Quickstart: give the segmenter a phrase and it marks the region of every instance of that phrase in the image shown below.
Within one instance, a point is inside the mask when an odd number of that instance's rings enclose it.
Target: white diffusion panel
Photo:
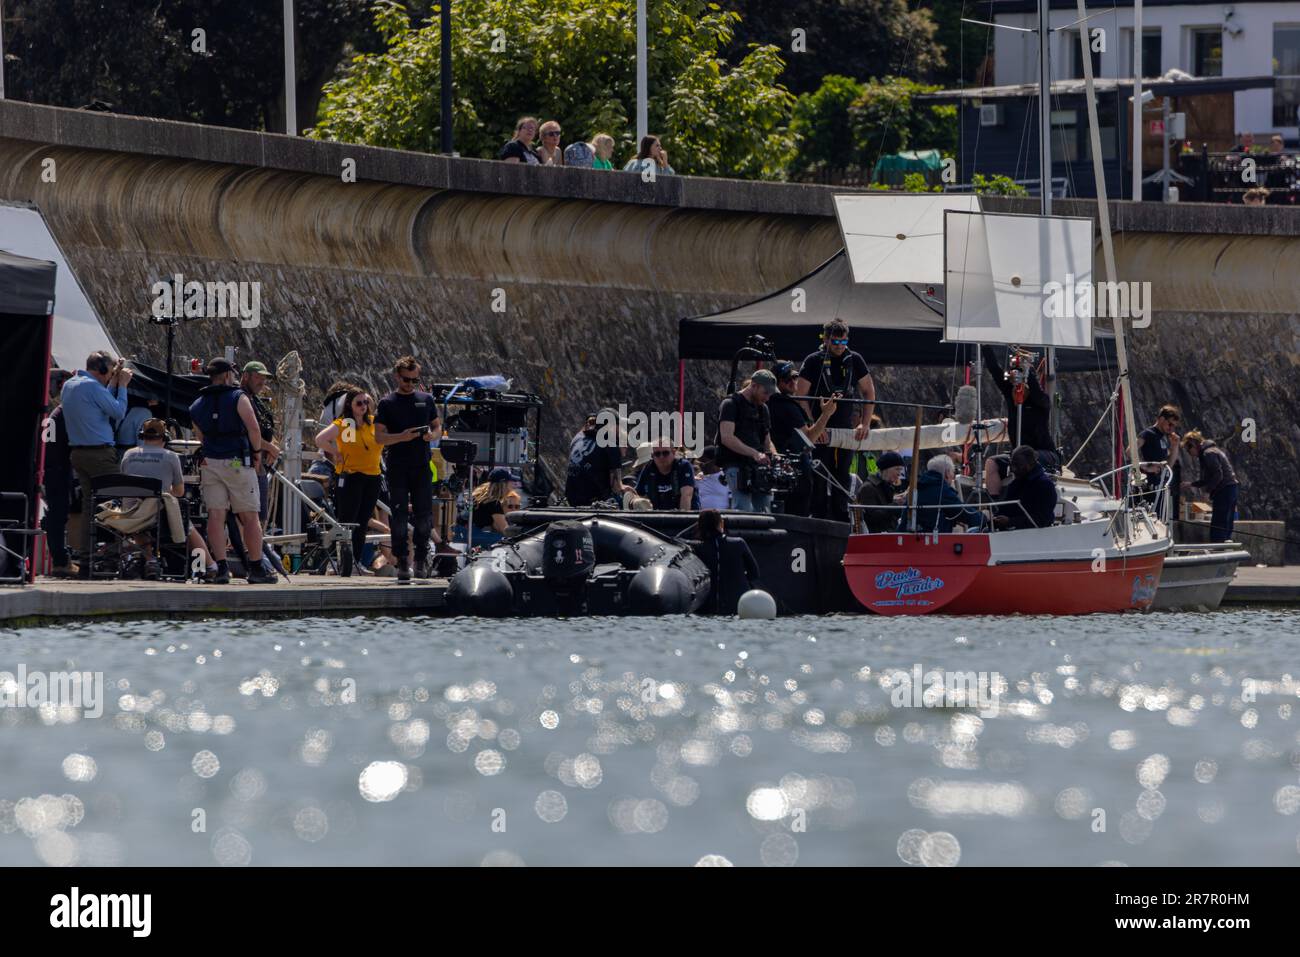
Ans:
[[[1091,218],[1056,217],[958,212],[945,213],[945,340],[950,341],[1012,344],[1069,348],[1093,348],[1093,297],[1092,293],[1093,225]]]
[[[855,283],[912,283],[938,286],[943,282],[943,248],[944,215],[946,210],[979,211],[978,197],[967,194],[845,194],[833,196],[837,216]]]

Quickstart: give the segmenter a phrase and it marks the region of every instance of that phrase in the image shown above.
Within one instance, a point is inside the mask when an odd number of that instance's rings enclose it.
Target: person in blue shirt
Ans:
[[[116,424],[115,435],[115,440],[119,453],[123,454],[128,450],[136,447],[140,444],[139,433],[144,423],[155,416],[149,404],[142,400],[128,396],[128,409],[126,415]]]
[[[93,352],[87,359],[86,369],[80,370],[63,385],[60,396],[68,435],[70,463],[80,483],[82,494],[82,518],[79,538],[81,558],[80,578],[90,578],[90,557],[93,540],[92,482],[95,477],[117,473],[119,469],[114,423],[123,419],[127,410],[127,385],[134,374],[125,367],[125,359],[114,360],[108,351]]]
[[[1011,454],[1011,468],[1014,478],[1006,490],[1005,499],[1009,503],[999,508],[1000,514],[993,519],[994,526],[1000,529],[1044,528],[1053,525],[1058,496],[1055,483],[1042,466],[1037,451],[1029,445],[1020,445]]]
[[[917,477],[917,508],[916,527],[918,531],[947,533],[952,532],[959,521],[974,531],[982,526],[983,516],[975,509],[966,507],[952,483],[955,473],[955,466],[951,457],[945,453],[933,456],[927,464],[927,470]],[[911,517],[908,510],[904,510],[899,523],[900,530],[911,530]]]

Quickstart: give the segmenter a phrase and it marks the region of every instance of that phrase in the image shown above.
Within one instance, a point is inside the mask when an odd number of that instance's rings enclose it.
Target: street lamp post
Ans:
[[[441,54],[440,71],[441,103],[441,152],[449,155],[453,153],[452,104],[453,85],[451,31],[451,0],[440,0],[440,15]]]
[[[636,114],[637,146],[638,150],[643,139],[648,133],[647,98],[647,66],[646,59],[647,47],[646,0],[637,0],[636,27]]]
[[[294,29],[295,21],[293,0],[283,0],[284,42],[284,77],[285,117],[286,135],[297,136],[296,97],[296,67],[294,43]]]

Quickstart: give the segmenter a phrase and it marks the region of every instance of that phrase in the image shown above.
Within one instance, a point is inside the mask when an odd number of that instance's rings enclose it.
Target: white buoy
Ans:
[[[738,617],[742,619],[759,619],[766,620],[775,618],[777,614],[777,608],[774,598],[767,592],[760,589],[753,589],[744,593],[739,599],[737,609]]]

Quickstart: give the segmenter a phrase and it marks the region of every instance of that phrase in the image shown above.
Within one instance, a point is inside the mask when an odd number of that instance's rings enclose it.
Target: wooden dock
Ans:
[[[1223,603],[1300,604],[1300,566],[1273,566],[1267,567],[1241,566],[1237,570],[1232,583],[1228,588]]]
[[[447,587],[447,579],[416,580],[404,585],[389,577],[349,577],[297,575],[273,585],[251,585],[238,579],[227,585],[140,581],[39,579],[33,587],[0,587],[0,622],[12,624],[43,620],[96,617],[145,617],[188,618],[227,615],[257,617],[303,617],[346,614],[443,614]]]
[[[302,617],[359,614],[382,615],[444,614],[448,581],[444,579],[417,580],[409,584],[398,584],[395,579],[298,575],[273,585],[250,585],[239,579],[227,585],[105,580],[89,582],[43,578],[31,587],[0,587],[0,622],[10,627],[48,620],[106,617],[203,618],[222,615],[257,617]],[[1300,566],[1260,567],[1240,567],[1225,596],[1224,604],[1300,604]]]

